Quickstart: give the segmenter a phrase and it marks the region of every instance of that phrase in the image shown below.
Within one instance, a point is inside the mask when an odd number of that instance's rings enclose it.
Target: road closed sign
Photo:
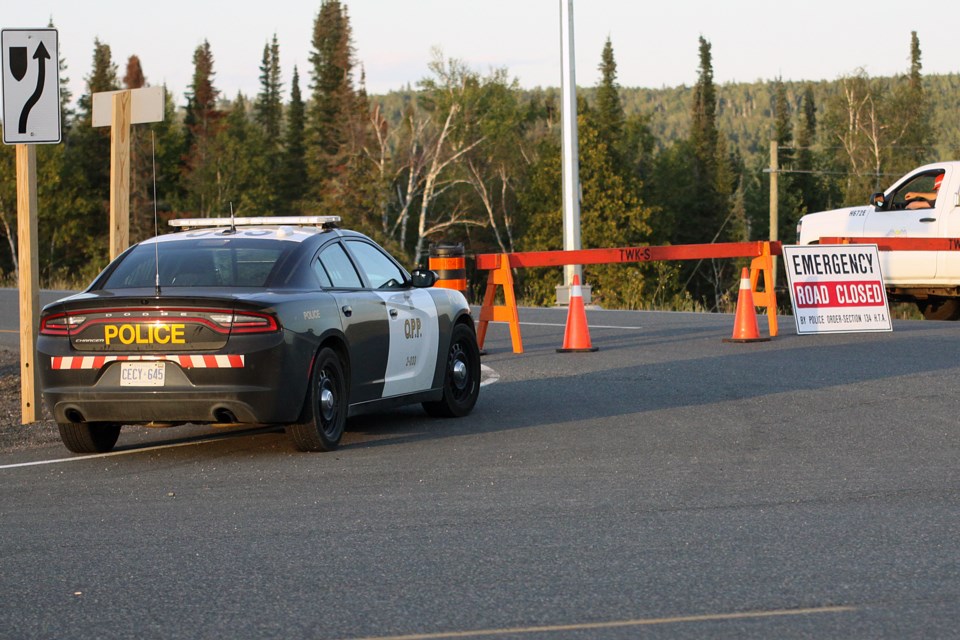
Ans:
[[[876,245],[804,245],[783,247],[783,255],[798,334],[866,332],[893,331]]]

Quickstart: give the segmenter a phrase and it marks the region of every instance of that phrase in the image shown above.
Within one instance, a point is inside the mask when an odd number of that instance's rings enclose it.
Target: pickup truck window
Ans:
[[[944,174],[942,170],[922,174],[915,176],[899,188],[892,196],[890,209],[895,210],[919,208],[930,208],[934,206],[939,186]]]

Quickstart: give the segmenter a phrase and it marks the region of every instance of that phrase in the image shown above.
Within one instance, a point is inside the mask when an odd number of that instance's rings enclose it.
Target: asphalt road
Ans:
[[[58,446],[0,455],[0,636],[7,638],[573,638],[955,638],[960,617],[960,487],[956,386],[960,359],[959,323],[896,321],[894,333],[796,337],[789,317],[781,320],[781,336],[768,343],[728,344],[732,315],[588,311],[595,354],[560,354],[564,311],[520,309],[526,354],[512,354],[505,325],[492,325],[484,361],[500,378],[484,388],[474,414],[459,420],[431,420],[418,408],[352,419],[341,450],[332,454],[296,454],[283,433],[238,434],[200,429],[123,431],[118,455],[77,459]]]
[[[5,288],[0,288],[0,347],[12,351],[19,351],[20,337],[19,324],[19,293],[17,289]],[[41,308],[46,304],[75,293],[70,291],[58,291],[42,290],[39,295]]]

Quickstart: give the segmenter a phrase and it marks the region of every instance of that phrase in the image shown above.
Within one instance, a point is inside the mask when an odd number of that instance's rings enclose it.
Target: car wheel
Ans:
[[[439,401],[422,403],[428,414],[438,417],[460,417],[469,414],[478,400],[480,384],[480,357],[475,334],[470,328],[463,324],[457,324],[453,330],[447,358],[443,386],[443,396]]]
[[[82,454],[103,453],[111,451],[117,442],[121,428],[121,424],[109,423],[73,423],[58,423],[59,432],[62,441],[66,448],[72,452]]]
[[[930,320],[947,320],[954,321],[960,319],[960,300],[954,299],[945,299],[945,300],[934,302],[919,302],[918,306],[925,319]]]
[[[301,451],[331,451],[337,448],[345,428],[348,406],[348,392],[343,366],[339,357],[332,349],[324,348],[319,353],[314,364],[311,380],[300,421],[287,429],[297,449]]]

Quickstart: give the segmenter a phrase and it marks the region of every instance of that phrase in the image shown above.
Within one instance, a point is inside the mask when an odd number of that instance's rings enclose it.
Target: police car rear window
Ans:
[[[297,244],[278,240],[238,238],[206,238],[154,244],[142,244],[133,249],[109,276],[103,285],[104,289],[152,287],[156,282],[157,254],[159,258],[160,285],[168,287],[265,287],[275,267]]]

